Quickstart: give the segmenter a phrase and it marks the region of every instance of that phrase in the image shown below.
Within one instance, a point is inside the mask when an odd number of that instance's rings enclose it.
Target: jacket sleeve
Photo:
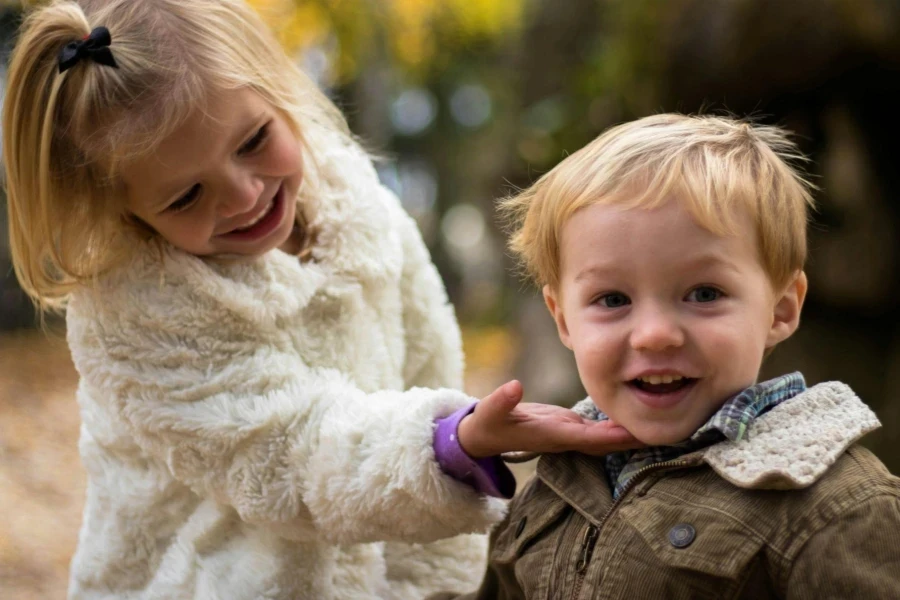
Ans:
[[[404,210],[392,192],[382,187],[386,203],[394,214],[392,221],[398,223],[404,259],[401,278],[401,290],[403,302],[403,322],[407,353],[403,373],[407,387],[447,387],[455,389],[462,389],[464,362],[460,332],[453,307],[450,303],[442,280],[430,256],[415,222]]]
[[[96,411],[88,417],[106,427],[113,424],[138,443],[151,464],[158,464],[201,496],[232,506],[243,520],[268,527],[291,540],[317,538],[332,543],[355,543],[382,540],[426,542],[461,533],[484,531],[504,515],[501,501],[487,498],[441,472],[433,454],[433,421],[473,401],[467,395],[452,389],[417,389],[364,393],[337,370],[309,368],[292,349],[273,343],[245,343],[256,331],[218,336],[214,325],[199,327],[187,322],[165,330],[146,329],[145,322],[159,321],[152,304],[129,308],[129,317],[101,306],[102,298],[86,304],[73,300],[69,308],[69,343],[81,380],[79,392],[83,410]]]
[[[874,600],[900,599],[900,498],[893,495],[877,495],[845,512],[835,515],[831,521],[811,536],[796,559],[788,581],[786,597],[790,600],[815,599],[864,598]]]

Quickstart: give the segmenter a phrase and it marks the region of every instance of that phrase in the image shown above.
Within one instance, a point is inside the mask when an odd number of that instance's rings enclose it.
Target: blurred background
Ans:
[[[898,260],[900,256],[900,174],[896,106],[900,105],[900,5],[896,0],[331,0],[252,0],[292,55],[345,112],[353,130],[380,156],[379,173],[417,220],[443,276],[463,327],[467,362],[467,391],[479,397],[513,376],[524,381],[527,400],[569,404],[583,397],[570,353],[561,346],[538,293],[515,276],[494,211],[495,200],[529,184],[610,125],[657,112],[730,112],[790,128],[812,161],[811,172],[821,189],[811,234],[810,291],[800,331],[768,359],[763,377],[800,369],[810,384],[835,378],[849,383],[875,410],[886,427],[864,441],[896,473],[900,472],[900,341]],[[4,209],[0,214],[0,515],[0,598],[63,598],[68,565],[76,540],[85,481],[77,455],[78,415],[72,391],[76,381],[58,322],[52,336],[37,332],[31,306],[17,286],[9,263]],[[0,2],[0,33],[5,59],[22,13],[18,2]]]

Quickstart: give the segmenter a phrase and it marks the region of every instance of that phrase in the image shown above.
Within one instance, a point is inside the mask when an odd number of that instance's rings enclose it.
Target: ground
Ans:
[[[34,332],[0,336],[0,514],[5,515],[0,521],[0,600],[24,600],[65,597],[68,565],[76,544],[85,487],[85,479],[77,451],[79,420],[74,394],[76,375],[63,339],[58,335],[50,337]]]

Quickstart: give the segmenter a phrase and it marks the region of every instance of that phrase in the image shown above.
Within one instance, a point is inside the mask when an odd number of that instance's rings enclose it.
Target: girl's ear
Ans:
[[[561,341],[566,348],[572,349],[564,314],[555,292],[549,285],[545,285],[542,290],[546,305],[557,326],[559,336]]]
[[[771,348],[791,336],[799,326],[801,310],[804,302],[808,287],[808,282],[805,274],[801,269],[776,299],[773,314],[773,319],[766,343],[766,348]]]

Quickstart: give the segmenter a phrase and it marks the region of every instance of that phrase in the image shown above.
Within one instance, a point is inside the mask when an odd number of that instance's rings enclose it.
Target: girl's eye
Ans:
[[[631,303],[630,298],[621,293],[613,292],[604,295],[598,298],[596,302],[607,308],[618,308],[627,305]]]
[[[200,184],[196,184],[191,187],[189,191],[169,205],[166,210],[170,212],[180,212],[190,207],[196,200],[199,195],[202,188]]]
[[[690,291],[686,298],[687,301],[702,303],[708,303],[720,299],[724,294],[719,290],[713,287],[707,286],[701,286]]]
[[[240,155],[246,155],[251,153],[258,149],[267,138],[269,123],[261,127],[251,139],[246,142],[239,148],[238,153]]]

